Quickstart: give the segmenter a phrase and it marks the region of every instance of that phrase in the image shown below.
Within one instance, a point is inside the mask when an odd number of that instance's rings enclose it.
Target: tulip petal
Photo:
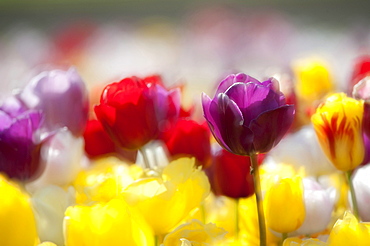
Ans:
[[[205,116],[216,139],[220,144],[222,146],[229,151],[241,155],[248,155],[250,152],[249,147],[253,145],[247,143],[247,149],[245,149],[245,145],[242,144],[241,139],[244,143],[246,139],[247,140],[252,140],[252,134],[249,129],[243,127],[243,122],[244,122],[242,114],[235,102],[231,100],[226,94],[222,93],[216,97],[217,102],[214,100],[210,102],[209,106],[208,111],[205,111]],[[247,138],[242,140],[242,136],[250,136]],[[244,134],[246,130],[248,133]]]
[[[216,95],[217,95],[224,92],[231,86],[235,83],[237,82],[241,82],[245,83],[250,82],[257,83],[259,84],[260,82],[256,79],[243,73],[238,73],[240,74],[232,74],[226,77],[219,85],[217,89]]]
[[[274,110],[268,111],[259,115],[256,119],[251,121],[250,128],[254,135],[254,145],[255,149],[259,150],[259,153],[264,153],[270,150],[276,145],[277,145],[288,130],[292,123],[294,118],[294,105],[286,105],[281,107]]]

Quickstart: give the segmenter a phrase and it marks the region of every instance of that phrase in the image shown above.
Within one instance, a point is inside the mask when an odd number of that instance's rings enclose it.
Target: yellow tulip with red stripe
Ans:
[[[344,93],[336,93],[326,99],[326,101],[319,106],[311,119],[317,136],[324,152],[336,168],[342,171],[350,171],[360,165],[364,158],[365,152],[364,142],[362,134],[363,106],[363,101],[354,99],[346,96]]]

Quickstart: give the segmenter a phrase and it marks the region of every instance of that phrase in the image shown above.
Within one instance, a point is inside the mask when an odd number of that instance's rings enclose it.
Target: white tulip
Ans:
[[[326,157],[321,148],[316,137],[313,127],[310,125],[302,128],[296,132],[286,136],[275,148],[270,151],[269,155],[269,159],[271,159],[277,163],[282,163],[291,165],[297,170],[303,168],[307,176],[318,176],[332,173],[336,170]]]

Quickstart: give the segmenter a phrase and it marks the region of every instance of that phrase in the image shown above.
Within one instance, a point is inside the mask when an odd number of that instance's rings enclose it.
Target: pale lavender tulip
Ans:
[[[64,186],[72,182],[76,177],[81,168],[81,166],[84,160],[84,142],[82,137],[76,137],[66,128],[62,128],[47,140],[43,145],[41,149],[41,160],[44,170],[40,177],[27,185],[27,188],[32,191],[50,184]]]
[[[321,232],[326,229],[329,224],[331,220],[331,215],[333,211],[336,198],[336,192],[334,188],[329,188],[325,189],[317,182],[312,178],[303,178],[304,194],[304,199],[306,214],[306,216],[304,221],[300,228],[297,229],[295,233],[302,235],[308,235]]]
[[[66,71],[59,70],[55,70],[43,72],[38,75],[31,80],[20,93],[20,98],[29,108],[41,110],[45,115],[45,127],[47,131],[52,131],[62,127],[67,127],[74,135],[79,136],[82,134],[86,124],[88,116],[88,94],[84,83],[78,73],[73,67]]]
[[[361,219],[366,222],[370,222],[370,211],[369,207],[370,201],[370,165],[365,165],[365,166],[358,168],[352,178],[352,180],[357,200],[359,213]]]

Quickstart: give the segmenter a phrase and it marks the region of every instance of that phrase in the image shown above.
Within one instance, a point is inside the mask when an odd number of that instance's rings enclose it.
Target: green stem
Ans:
[[[143,158],[143,160],[145,168],[150,169],[149,159],[148,158],[146,153],[145,148],[142,148],[139,150]]]
[[[155,241],[155,246],[160,246],[163,242],[164,236],[162,235],[155,235],[154,239]]]
[[[239,239],[239,200],[238,198],[234,201],[236,201],[235,206],[235,241],[238,241]]]
[[[285,240],[286,239],[287,239],[288,234],[286,233],[282,233],[282,238],[281,245],[283,245]]]
[[[350,189],[351,198],[353,207],[353,211],[356,218],[359,219],[359,217],[358,206],[355,192],[353,184],[351,177],[352,171],[347,171],[346,173],[345,171],[347,181]]]
[[[260,179],[259,172],[259,168],[257,158],[257,153],[256,155],[255,153],[250,155],[250,159],[252,167],[251,172],[253,176],[254,185],[256,201],[257,205],[258,222],[259,226],[260,244],[260,246],[266,246],[266,230],[264,214],[262,197]]]

